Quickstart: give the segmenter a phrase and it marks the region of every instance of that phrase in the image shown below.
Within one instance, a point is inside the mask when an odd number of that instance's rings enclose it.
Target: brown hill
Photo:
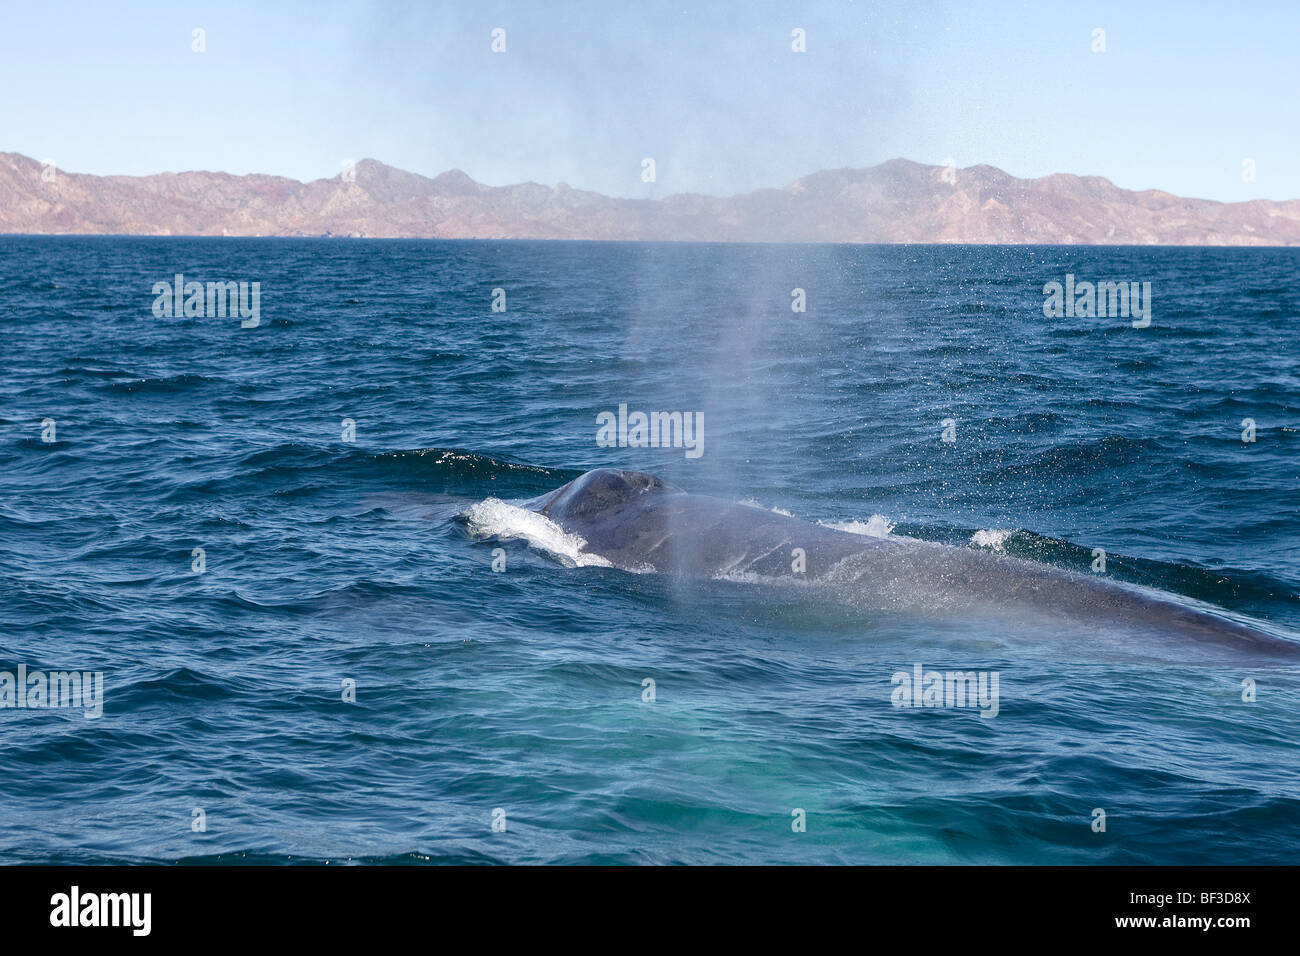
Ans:
[[[60,171],[45,177],[40,163],[18,154],[0,152],[0,233],[279,236],[355,235],[381,237],[840,242],[1165,244],[1178,245],[1300,245],[1300,200],[1226,203],[1177,197],[1157,190],[1124,191],[1103,178],[1061,174],[1022,180],[987,165],[954,170],[897,159],[869,168],[820,171],[786,186],[727,197],[680,194],[657,200],[616,199],[562,185],[553,188],[531,183],[490,188],[455,169],[431,179],[366,159],[350,175],[304,183],[283,177],[200,172],[101,177]]]

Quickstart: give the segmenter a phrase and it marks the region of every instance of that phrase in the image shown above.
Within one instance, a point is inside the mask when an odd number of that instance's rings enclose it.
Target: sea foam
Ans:
[[[477,538],[523,539],[531,547],[549,554],[568,566],[591,566],[610,567],[611,563],[600,555],[585,552],[586,540],[579,535],[566,533],[547,516],[496,498],[488,498],[470,507],[464,514],[471,536]]]

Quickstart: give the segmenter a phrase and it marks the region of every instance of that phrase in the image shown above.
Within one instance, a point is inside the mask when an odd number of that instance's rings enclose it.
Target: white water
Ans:
[[[997,552],[1004,552],[1007,539],[1016,533],[1014,529],[1008,530],[994,529],[990,530],[978,530],[971,537],[969,543],[977,547],[985,547]]]
[[[470,507],[465,513],[471,536],[477,538],[523,539],[531,547],[552,556],[567,566],[588,566],[611,567],[611,563],[602,556],[584,551],[587,541],[579,535],[566,533],[554,522],[544,515],[495,498],[489,498]]]
[[[885,515],[874,514],[866,521],[855,520],[831,522],[819,522],[822,526],[848,533],[880,538],[885,538],[890,536],[895,526]]]

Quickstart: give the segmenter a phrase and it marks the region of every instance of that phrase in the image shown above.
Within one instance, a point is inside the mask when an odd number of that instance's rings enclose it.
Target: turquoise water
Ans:
[[[565,243],[0,237],[0,670],[103,672],[102,717],[67,708],[0,708],[0,860],[15,861],[402,862],[1295,863],[1300,842],[1300,666],[1169,641],[1149,642],[1073,620],[1031,627],[972,617],[886,613],[845,596],[736,580],[689,581],[600,567],[507,508],[601,465],[648,470],[687,488],[843,527],[980,547],[1088,573],[1100,547],[1109,577],[1174,593],[1256,621],[1284,638],[1300,633],[1298,250],[761,246]],[[1123,317],[1044,317],[1043,285],[1071,276],[1151,283],[1152,324],[1140,329]],[[999,673],[999,711],[891,706],[892,675],[915,666]],[[619,407],[702,412],[705,449],[598,447],[596,416]],[[202,281],[260,282],[260,319],[155,317],[153,285],[179,274]]]

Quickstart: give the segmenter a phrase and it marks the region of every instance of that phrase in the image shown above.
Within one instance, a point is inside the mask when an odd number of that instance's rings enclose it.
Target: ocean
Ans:
[[[1099,631],[1081,640],[1076,623],[1019,628],[982,618],[887,611],[839,594],[732,578],[695,580],[615,569],[518,506],[598,466],[643,470],[695,491],[867,535],[907,536],[999,553],[1174,593],[1300,641],[1300,249],[789,245],[0,236],[0,859],[5,862],[406,863],[1293,864],[1300,861],[1300,665]],[[598,416],[620,410],[695,414],[699,450],[598,444]],[[997,675],[998,706],[897,706],[898,675],[917,670]],[[1044,286],[1121,281],[1145,317],[1086,307],[1055,315]],[[245,314],[175,314],[174,279],[245,284]],[[82,697],[56,707],[54,673],[85,675]]]

